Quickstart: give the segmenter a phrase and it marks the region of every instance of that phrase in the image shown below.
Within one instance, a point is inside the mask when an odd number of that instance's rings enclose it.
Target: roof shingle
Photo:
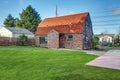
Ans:
[[[85,20],[88,14],[88,12],[83,13],[77,14],[76,14],[64,16],[57,17],[51,18],[47,18],[42,21],[38,26],[36,33],[36,35],[42,34],[46,34],[50,31],[54,29],[55,30],[59,32],[60,33],[81,33],[83,30]]]
[[[13,33],[16,34],[29,34],[33,35],[33,33],[26,29],[21,28],[9,27],[4,27]]]

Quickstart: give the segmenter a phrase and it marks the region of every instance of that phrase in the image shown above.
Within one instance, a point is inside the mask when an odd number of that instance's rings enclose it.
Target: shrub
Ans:
[[[99,38],[97,37],[92,37],[91,40],[92,44],[92,48],[95,49],[98,47],[99,42]]]
[[[19,43],[18,41],[19,45],[25,46],[28,42],[28,37],[24,34],[23,34],[19,36]]]

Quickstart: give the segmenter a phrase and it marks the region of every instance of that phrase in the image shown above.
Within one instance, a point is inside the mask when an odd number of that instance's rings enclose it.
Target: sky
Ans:
[[[94,34],[101,34],[99,33],[103,32],[111,34],[117,33],[120,28],[120,0],[0,0],[0,26],[4,26],[3,23],[6,17],[10,14],[15,18],[19,18],[19,15],[22,11],[24,9],[29,5],[33,5],[31,6],[39,13],[42,20],[49,17],[55,17],[55,12],[56,4],[58,7],[58,16],[62,16],[66,15],[75,14],[86,12],[89,12],[90,14],[91,19],[93,27]]]

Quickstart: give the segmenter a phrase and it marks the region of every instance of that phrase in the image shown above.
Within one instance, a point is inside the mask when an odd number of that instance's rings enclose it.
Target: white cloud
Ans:
[[[120,8],[116,9],[113,13],[113,15],[120,15]]]

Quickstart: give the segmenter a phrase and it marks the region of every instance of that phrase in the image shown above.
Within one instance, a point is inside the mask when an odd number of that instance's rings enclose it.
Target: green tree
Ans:
[[[23,34],[19,36],[19,44],[23,46],[28,42],[28,37]]]
[[[17,19],[16,22],[16,26],[19,27],[25,28],[29,30],[34,33],[35,32],[38,25],[41,21],[40,15],[39,15],[37,11],[33,8],[32,7],[30,4],[26,9],[21,12],[23,13],[20,13],[20,19]]]
[[[97,48],[97,46],[99,43],[99,38],[97,37],[92,37],[91,41],[92,43],[92,48],[95,48],[93,49]]]
[[[120,34],[117,34],[114,39],[114,45],[116,46],[120,46]]]
[[[10,13],[7,17],[6,19],[5,17],[5,20],[3,24],[7,27],[15,27],[15,25],[16,19],[13,17],[12,16]]]

